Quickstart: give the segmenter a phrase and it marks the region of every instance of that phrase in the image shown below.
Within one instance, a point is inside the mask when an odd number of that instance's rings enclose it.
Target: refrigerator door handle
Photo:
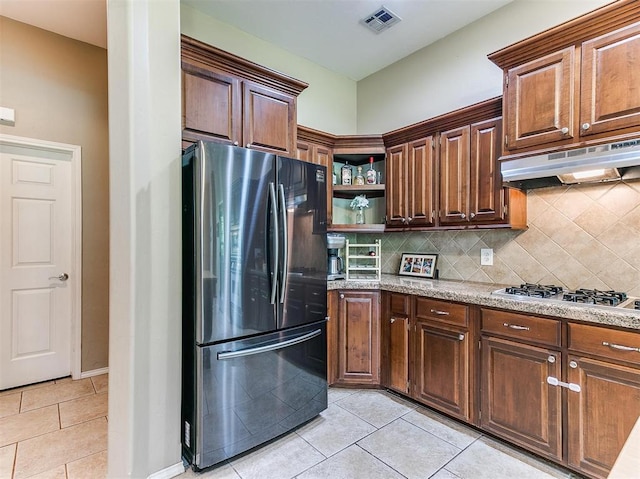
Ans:
[[[282,245],[283,257],[282,276],[280,296],[280,303],[284,303],[284,301],[288,280],[288,230],[287,213],[284,187],[281,182],[279,185],[279,197],[281,205],[280,209],[282,224],[283,246]]]
[[[309,340],[318,336],[323,333],[321,329],[318,329],[313,331],[282,342],[263,346],[232,351],[221,352],[217,353],[217,360],[225,360],[248,356],[261,353],[272,351],[289,347]]]
[[[277,203],[275,186],[273,182],[269,182],[269,188],[270,204],[269,213],[270,211],[273,226],[272,230],[274,233],[272,234],[271,255],[272,261],[270,266],[271,288],[270,303],[275,304],[277,296],[278,268],[279,264],[279,233],[277,209]]]

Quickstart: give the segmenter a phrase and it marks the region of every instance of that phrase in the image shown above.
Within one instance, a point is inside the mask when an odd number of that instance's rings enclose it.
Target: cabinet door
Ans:
[[[407,182],[407,145],[403,144],[387,149],[386,198],[386,225],[390,227],[405,227],[407,211],[407,192],[405,186]]]
[[[571,46],[565,49],[510,69],[507,73],[507,82],[505,86],[505,109],[504,113],[507,139],[506,148],[510,150],[538,145],[572,138],[576,135],[574,117],[576,86],[575,47]]]
[[[243,146],[290,156],[295,154],[296,110],[294,97],[280,93],[252,82],[244,81],[243,86]]]
[[[501,151],[502,123],[501,117],[471,125],[470,182],[470,206],[469,221],[478,223],[498,221],[504,219],[504,194],[498,160]]]
[[[408,148],[408,174],[406,178],[407,183],[408,215],[407,221],[409,226],[435,226],[435,200],[436,196],[435,187],[435,138],[432,136],[409,143]]]
[[[569,465],[596,477],[606,477],[640,414],[640,370],[592,359],[570,355],[567,381],[580,386],[581,392],[567,391],[568,417],[567,429],[568,435],[568,459]]]
[[[468,201],[470,144],[470,127],[467,126],[441,133],[440,148],[440,195],[439,220],[441,225],[452,224],[466,224],[468,220]]]
[[[313,162],[312,151],[313,145],[310,143],[298,140],[296,147],[296,158],[303,161],[308,162]]]
[[[491,337],[483,337],[481,345],[482,360],[481,365],[481,427],[500,436],[535,452],[558,460],[562,460],[562,444],[561,439],[562,425],[561,388],[552,386],[547,383],[548,376],[561,379],[561,354],[556,351]]]
[[[183,97],[182,101],[183,115],[183,138],[194,140],[212,140],[232,144],[241,141],[242,124],[241,119],[242,112],[241,108],[242,100],[239,80],[231,76],[197,67],[188,63],[182,62]]]
[[[414,344],[414,372],[411,376],[413,384],[413,398],[466,421],[470,421],[469,394],[469,344],[468,333],[463,330],[444,327],[440,325],[428,322],[417,321]]]
[[[376,291],[353,292],[349,291],[341,291],[339,295],[338,368],[337,382],[367,385],[374,385],[379,384],[379,344],[380,340],[379,331],[379,305],[380,293]]]
[[[582,44],[580,131],[581,135],[588,135],[626,128],[640,126],[640,23],[636,23]]]
[[[312,162],[325,166],[327,169],[326,183],[327,187],[327,223],[328,225],[332,224],[333,191],[332,173],[332,150],[323,146],[315,145],[313,151]]]
[[[338,346],[339,320],[338,295],[338,291],[327,291],[327,314],[328,318],[327,325],[327,380],[329,386],[336,382],[337,374]]]
[[[408,383],[409,379],[409,348],[410,296],[398,293],[385,292],[385,311],[382,322],[381,385],[405,394],[409,393]]]

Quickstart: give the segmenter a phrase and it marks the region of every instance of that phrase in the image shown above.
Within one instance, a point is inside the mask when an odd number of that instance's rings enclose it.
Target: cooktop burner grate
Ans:
[[[537,284],[525,283],[518,286],[507,287],[504,291],[508,294],[527,296],[544,298],[548,298],[554,295],[561,293],[564,289],[562,287],[553,285],[543,285]]]

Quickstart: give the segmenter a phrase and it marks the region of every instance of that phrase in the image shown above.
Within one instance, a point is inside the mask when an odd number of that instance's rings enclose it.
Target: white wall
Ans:
[[[183,471],[180,443],[181,299],[181,172],[179,0],[108,0],[108,64],[110,155],[110,285],[108,478],[145,478],[160,471],[165,478]]]
[[[309,61],[277,47],[227,24],[222,23],[214,18],[201,13],[186,5],[181,5],[180,18],[182,33],[216,47],[308,83],[309,87],[302,92],[298,99],[298,124],[334,134],[354,134],[356,130],[356,82],[344,76],[335,73]]]
[[[388,132],[502,94],[502,81],[501,70],[486,58],[488,54],[608,3],[611,0],[516,0],[470,25],[370,76],[358,82],[358,133],[367,134]]]

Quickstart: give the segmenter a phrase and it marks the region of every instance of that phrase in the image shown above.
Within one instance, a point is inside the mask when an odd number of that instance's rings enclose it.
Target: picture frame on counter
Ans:
[[[436,274],[437,254],[409,253],[403,253],[401,258],[399,272],[398,274],[402,276],[410,276],[428,278],[435,278]]]

